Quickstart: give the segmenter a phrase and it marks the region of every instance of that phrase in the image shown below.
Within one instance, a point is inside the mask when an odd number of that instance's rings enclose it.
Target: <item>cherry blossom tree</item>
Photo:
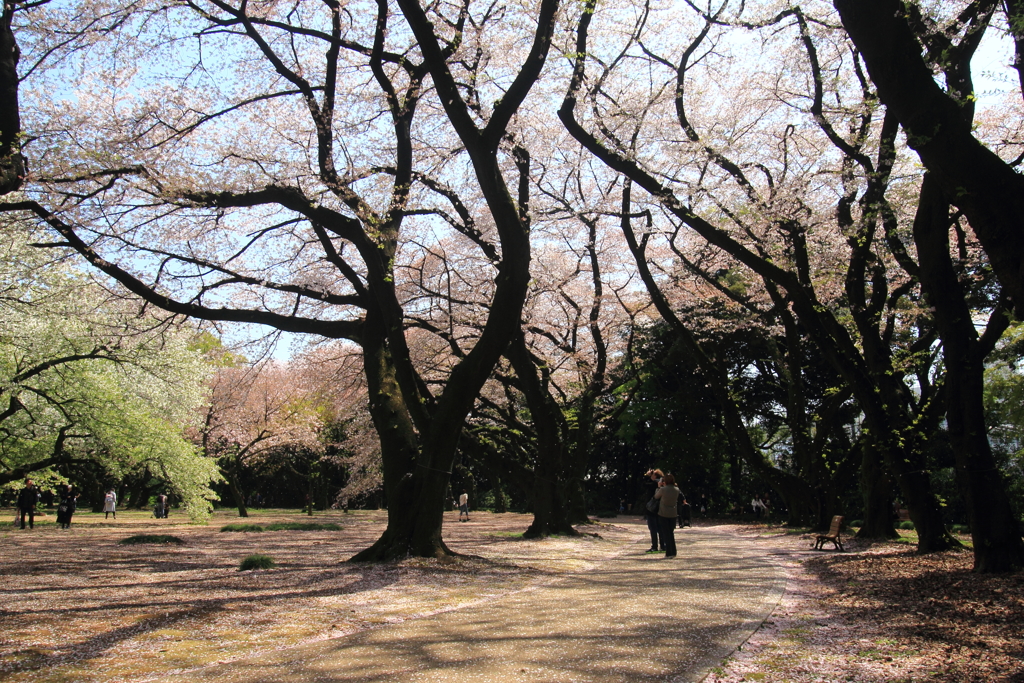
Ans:
[[[354,341],[363,348],[371,413],[380,439],[390,524],[379,542],[356,559],[447,554],[440,532],[447,484],[462,420],[517,327],[531,262],[522,196],[509,191],[528,168],[528,148],[512,136],[512,120],[540,74],[551,42],[558,2],[545,0],[536,8],[506,8],[497,13],[468,5],[422,5],[412,1],[355,4],[199,1],[168,5],[144,2],[122,7],[86,3],[61,9],[24,5],[14,16],[18,41],[35,56],[60,49],[68,29],[92,31],[80,50],[66,50],[61,67],[38,73],[20,93],[25,128],[48,132],[31,145],[38,168],[25,200],[5,202],[2,210],[32,213],[88,262],[154,306],[200,319],[257,323],[283,330]],[[482,332],[436,393],[425,383],[408,352],[399,265],[409,239],[437,231],[476,245],[489,264],[491,288]],[[79,106],[66,108],[51,95],[64,90],[69,72],[84,76],[73,93]],[[466,189],[450,190],[454,178]]]
[[[883,456],[912,511],[922,550],[942,549],[953,543],[942,523],[941,510],[922,460],[927,437],[937,426],[935,387],[924,366],[902,363],[895,341],[910,332],[905,348],[926,347],[934,333],[917,333],[911,318],[901,312],[914,288],[914,271],[899,233],[897,213],[885,199],[894,165],[897,124],[891,116],[879,124],[873,96],[856,63],[844,58],[843,36],[821,20],[797,7],[760,19],[729,15],[726,2],[712,12],[697,12],[689,45],[665,45],[649,27],[658,25],[648,6],[642,6],[624,47],[593,52],[587,39],[594,14],[583,12],[579,23],[576,72],[560,113],[563,123],[589,150],[642,189],[667,218],[731,257],[761,280],[779,316],[794,315],[857,398],[871,435],[866,457]],[[780,63],[774,76],[744,73],[735,87],[765,93],[754,110],[728,110],[718,124],[704,120],[699,104],[710,105],[701,91],[693,92],[693,72],[703,70],[726,74],[716,62],[717,44],[736,39],[733,28],[743,31],[770,30],[763,49],[777,49]],[[638,60],[666,76],[642,86],[616,78],[626,65]],[[630,242],[642,271],[649,236],[633,236]],[[671,117],[682,140],[666,140],[661,117]],[[593,111],[586,124],[577,119],[577,103],[582,94]],[[880,522],[888,515],[869,490],[867,507]],[[624,194],[625,234],[633,235],[631,197]],[[785,26],[795,33],[789,49],[781,48],[778,28]],[[832,232],[816,228],[830,210],[837,219]],[[825,73],[836,88],[826,110]],[[827,184],[837,201],[829,207],[827,192],[806,189]],[[734,413],[728,431],[742,436],[742,424]],[[781,152],[770,160],[757,153],[766,145]],[[658,309],[669,321],[676,315],[665,300]],[[747,463],[756,463],[759,456],[744,444]],[[844,260],[848,264],[841,279],[830,275]],[[919,381],[917,392],[903,379],[908,372]],[[653,274],[644,278],[657,303]],[[596,63],[597,73],[587,79],[586,64]],[[701,359],[699,346],[689,342],[689,352]],[[766,68],[762,62],[748,62],[755,73]],[[713,383],[726,392],[725,376]],[[713,360],[701,358],[702,366],[713,367]],[[884,227],[884,241],[875,238]]]
[[[239,469],[257,467],[276,451],[288,448],[304,449],[316,453],[322,453],[324,444],[319,440],[324,418],[318,408],[315,389],[304,382],[301,374],[286,364],[268,360],[253,365],[235,364],[219,367],[211,381],[209,401],[203,412],[202,425],[196,438],[204,453],[216,461],[229,487],[241,517],[247,517],[244,492],[239,489]]]

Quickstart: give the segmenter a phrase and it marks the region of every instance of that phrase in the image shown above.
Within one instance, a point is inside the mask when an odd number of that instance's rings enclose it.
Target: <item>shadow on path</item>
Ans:
[[[449,612],[197,670],[160,680],[177,683],[244,683],[397,682],[459,681],[556,683],[593,682],[699,681],[748,637],[778,604],[785,587],[784,572],[759,548],[722,529],[701,526],[678,533],[679,558],[666,560],[659,554],[646,555],[646,530],[636,532],[636,541],[590,571],[575,573],[531,589]]]

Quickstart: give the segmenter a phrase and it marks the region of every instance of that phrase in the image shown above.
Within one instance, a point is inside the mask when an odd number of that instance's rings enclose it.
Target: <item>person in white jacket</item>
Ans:
[[[116,507],[117,497],[115,491],[112,489],[106,492],[104,499],[103,511],[106,519],[112,514],[115,520],[116,518]]]

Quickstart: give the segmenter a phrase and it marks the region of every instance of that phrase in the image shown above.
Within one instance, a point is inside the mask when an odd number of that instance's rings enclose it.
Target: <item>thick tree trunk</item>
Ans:
[[[16,191],[22,186],[26,173],[25,159],[20,150],[21,139],[20,114],[18,94],[19,78],[17,69],[20,53],[12,28],[12,22],[15,2],[5,0],[0,18],[0,196]]]
[[[864,507],[862,524],[856,535],[857,538],[872,539],[891,539],[899,536],[894,527],[893,521],[892,494],[893,485],[888,472],[884,469],[881,456],[873,445],[867,443],[862,445],[862,459],[860,476]]]
[[[534,520],[523,536],[528,538],[545,536],[556,533],[577,534],[569,521],[570,507],[569,488],[580,473],[573,472],[568,460],[567,429],[559,407],[548,391],[544,370],[535,364],[526,346],[524,336],[520,333],[513,339],[506,351],[506,356],[512,364],[530,412],[537,438],[534,466],[534,483],[531,498],[533,504]]]
[[[986,351],[979,339],[949,254],[948,232],[949,228],[948,204],[933,174],[927,173],[923,182],[914,231],[921,267],[922,281],[930,303],[934,306],[943,344],[943,353],[946,369],[947,427],[955,459],[958,487],[967,507],[974,544],[974,570],[980,572],[1005,572],[1024,566],[1024,546],[1003,478],[993,456],[987,434],[984,411],[984,358]],[[1007,323],[1004,316],[998,312],[986,334],[998,339]]]
[[[455,555],[442,540],[442,530],[443,512],[447,505],[446,494],[447,472],[426,471],[421,474],[402,477],[395,485],[387,487],[388,503],[388,524],[382,536],[370,547],[353,556],[350,561],[381,561],[399,559],[410,556],[439,558]]]
[[[135,486],[131,488],[130,495],[124,506],[125,509],[141,509],[146,506],[151,488],[147,485],[151,477],[148,472],[143,472],[139,477]]]
[[[498,477],[494,477],[493,482],[495,506],[495,512],[501,514],[508,512],[508,506],[507,499],[503,490],[501,482]]]
[[[899,476],[900,488],[905,498],[910,516],[918,536],[918,553],[936,552],[962,546],[959,542],[952,538],[946,528],[941,505],[931,486],[929,473],[924,469],[914,472],[906,473]]]
[[[549,472],[544,471],[537,473],[534,486],[533,505],[534,518],[531,524],[523,534],[524,538],[535,538],[549,536],[554,534],[579,535],[568,521],[568,507],[562,491],[565,487],[547,476]]]
[[[567,503],[568,507],[567,520],[570,525],[592,524],[588,514],[586,500],[586,494],[582,479],[575,476],[567,483]]]
[[[379,318],[368,313],[363,346],[364,369],[370,397],[369,409],[381,443],[385,493],[388,512],[387,526],[379,541],[352,557],[352,561],[376,561],[396,559],[408,556],[441,557],[452,554],[441,538],[443,514],[448,505],[447,496],[453,453],[447,468],[440,469],[419,461],[419,440],[397,379],[396,372],[382,329],[374,325]]]

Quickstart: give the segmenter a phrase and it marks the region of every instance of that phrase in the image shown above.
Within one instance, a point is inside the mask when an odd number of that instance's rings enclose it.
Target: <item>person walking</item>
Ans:
[[[469,521],[469,503],[468,492],[464,489],[459,498],[459,521]],[[465,520],[463,520],[463,515],[465,515]]]
[[[678,513],[678,528],[691,527],[692,525],[692,513],[691,506],[684,495],[681,500],[677,505]]]
[[[17,507],[20,514],[20,529],[26,529],[26,519],[27,517],[30,530],[34,528],[35,507],[39,499],[39,490],[31,479],[25,479],[25,486],[19,494],[17,501]]]
[[[681,492],[675,485],[675,477],[669,473],[662,478],[661,485],[654,494],[655,499],[659,501],[658,520],[662,541],[665,545],[665,558],[676,557],[677,552],[674,536],[674,530],[678,513],[677,504],[681,496]]]
[[[105,493],[104,500],[103,511],[106,519],[112,514],[116,521],[116,507],[117,497],[114,490],[110,489]]]
[[[156,519],[167,518],[167,503],[168,499],[166,494],[161,493],[156,496],[156,504],[154,512]]]
[[[78,494],[73,492],[73,486],[69,485],[63,485],[60,491],[60,498],[57,510],[57,523],[61,529],[69,529],[73,515],[77,508],[77,502]]]
[[[651,546],[647,553],[653,553],[665,550],[664,540],[660,532],[658,517],[658,509],[660,504],[656,501],[656,492],[661,484],[663,474],[660,469],[653,469],[644,474],[647,480],[644,484],[645,494],[645,515],[651,539]]]

